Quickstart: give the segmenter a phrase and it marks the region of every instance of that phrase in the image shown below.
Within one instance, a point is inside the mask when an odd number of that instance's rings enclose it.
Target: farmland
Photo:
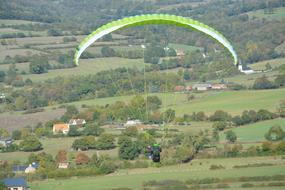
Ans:
[[[212,114],[217,110],[223,110],[228,112],[233,115],[241,114],[245,110],[250,110],[267,109],[271,111],[276,112],[278,106],[281,100],[284,100],[285,89],[277,89],[275,90],[261,90],[253,91],[255,90],[241,91],[221,91],[223,92],[212,91],[201,93],[193,93],[195,99],[187,102],[187,94],[179,93],[170,93],[148,94],[151,95],[157,95],[162,101],[161,111],[165,110],[169,108],[175,109],[177,115],[181,116],[184,114],[192,114],[192,112],[204,111],[207,115]],[[22,115],[21,112],[7,113],[0,114],[0,118],[3,118],[3,127],[10,129],[20,128],[29,125],[34,125],[41,121],[45,121],[58,118],[64,113],[64,109],[54,109],[61,106],[49,106],[51,107],[46,107],[44,112]],[[90,100],[85,100],[69,103],[69,105],[74,105],[80,109],[84,105],[92,106],[99,105],[101,106],[114,103],[117,101],[123,101],[128,102],[133,96],[117,96],[119,97],[101,98],[97,98]]]
[[[35,182],[31,184],[31,187],[36,190],[46,190],[52,188],[56,190],[62,190],[69,189],[71,190],[76,189],[80,186],[82,189],[91,190],[91,189],[106,190],[114,188],[119,188],[126,187],[136,189],[142,189],[142,185],[143,181],[156,180],[164,180],[168,179],[177,180],[200,179],[209,177],[218,176],[221,178],[237,178],[243,176],[256,176],[256,174],[269,175],[269,176],[276,175],[284,175],[284,160],[280,159],[280,157],[272,158],[274,157],[261,158],[255,157],[253,158],[245,158],[223,159],[206,159],[194,160],[191,164],[185,165],[172,166],[160,168],[137,169],[133,170],[123,170],[113,175],[97,177],[72,179],[57,181],[58,180],[53,181]],[[238,169],[234,169],[233,166],[250,164],[253,163],[270,163],[276,166],[254,167]],[[222,164],[226,169],[216,171],[214,170],[209,170],[210,165],[215,164],[217,165]]]
[[[285,130],[285,119],[276,119],[274,120],[266,121],[247,125],[232,129],[231,130],[235,132],[238,138],[237,142],[260,142],[266,140],[264,136],[265,134],[270,128],[271,127],[275,125],[279,125],[280,126]],[[221,140],[225,140],[225,136],[224,132],[222,133],[221,134]]]

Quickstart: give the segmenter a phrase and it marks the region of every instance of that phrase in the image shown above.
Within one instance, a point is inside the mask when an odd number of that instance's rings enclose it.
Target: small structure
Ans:
[[[84,119],[83,119],[72,119],[69,121],[69,125],[72,126],[81,126],[87,123],[86,122]]]
[[[0,145],[4,146],[2,147],[7,147],[11,145],[13,142],[14,141],[10,138],[5,138],[7,139],[0,139]]]
[[[195,84],[194,86],[193,84],[193,89],[199,91],[206,91],[212,88],[212,85],[210,84]]]
[[[184,51],[180,49],[179,49],[174,50],[176,51],[176,55],[179,57],[181,57],[185,56],[185,52]]]
[[[69,163],[67,162],[60,162],[62,163],[58,163],[58,168],[61,169],[68,169],[69,165]]]
[[[36,168],[35,168],[30,164],[25,170],[25,172],[26,174],[31,173],[35,173],[36,172]]]
[[[260,73],[263,71],[257,71],[253,70],[250,68],[248,68],[244,69],[242,64],[241,61],[238,65],[238,67],[239,71],[246,74],[247,75],[256,73]]]
[[[70,128],[69,124],[54,124],[53,127],[53,133],[55,134],[62,133],[66,135],[67,135],[70,129]]]
[[[20,165],[13,165],[12,168],[13,173],[24,173],[27,167],[28,166]]]
[[[192,86],[186,86],[185,89],[186,92],[192,91]]]
[[[183,92],[185,89],[185,87],[183,86],[175,86],[174,89],[175,92]]]
[[[125,124],[124,126],[127,127],[135,126],[140,125],[143,123],[139,120],[128,120]]]
[[[212,89],[215,90],[222,90],[227,89],[227,85],[225,84],[212,84]]]
[[[122,124],[118,124],[120,125],[116,125],[115,128],[118,130],[125,130],[126,128],[126,126]]]
[[[26,180],[23,178],[7,178],[3,180],[4,185],[6,186],[7,190],[27,190],[28,188]]]

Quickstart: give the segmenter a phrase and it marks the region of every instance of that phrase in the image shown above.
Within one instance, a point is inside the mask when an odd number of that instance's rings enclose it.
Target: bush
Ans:
[[[210,168],[210,170],[214,170],[225,169],[225,167],[221,165],[211,165]]]
[[[265,135],[265,138],[270,141],[279,141],[284,139],[285,137],[285,133],[282,128],[278,125],[274,125],[274,127],[273,125]]]
[[[42,149],[42,145],[40,141],[39,141],[37,137],[33,136],[29,136],[27,137],[21,142],[19,146],[20,148],[20,150],[28,152],[33,151],[37,151]]]
[[[240,186],[243,188],[249,188],[254,187],[254,185],[250,183],[245,183]]]
[[[229,142],[234,143],[237,139],[237,137],[235,133],[231,130],[230,130],[226,132],[226,138]]]
[[[213,125],[213,128],[219,130],[219,131],[223,131],[227,126],[227,123],[224,121],[217,121],[219,122],[215,122]]]

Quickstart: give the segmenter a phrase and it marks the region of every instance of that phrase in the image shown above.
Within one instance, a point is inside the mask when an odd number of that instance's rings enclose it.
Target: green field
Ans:
[[[187,113],[189,114],[193,112],[202,111],[209,114],[214,112],[217,110],[223,110],[228,112],[233,115],[240,114],[244,110],[252,109],[255,110],[261,109],[261,108],[270,110],[275,112],[280,100],[284,99],[285,89],[278,89],[276,90],[267,90],[253,91],[255,90],[247,91],[230,91],[211,93],[207,94],[204,98],[197,98],[190,102],[187,102],[179,100],[179,103],[175,104],[176,105],[171,108],[175,109],[177,114],[180,115]]]
[[[208,115],[213,113],[217,110],[223,110],[228,112],[233,115],[241,114],[245,110],[250,110],[267,109],[276,113],[280,100],[284,100],[285,89],[276,89],[272,90],[262,90],[254,91],[256,90],[244,91],[222,91],[220,92],[212,91],[201,93],[194,93],[195,99],[191,101],[187,101],[187,94],[175,93],[169,93],[151,94],[156,95],[161,99],[163,104],[161,107],[161,111],[171,108],[176,109],[176,116],[181,116],[184,114],[191,114],[194,112],[203,111]],[[46,107],[44,112],[22,115],[22,112],[4,113],[0,114],[0,118],[6,128],[13,129],[20,128],[29,125],[35,125],[39,122],[43,122],[60,117],[64,113],[64,109],[54,109],[60,106],[56,105],[54,106]],[[117,96],[119,97],[99,98],[89,100],[85,100],[69,103],[67,104],[76,106],[80,109],[82,105],[94,106],[95,105],[103,105],[115,103],[117,101],[123,101],[128,102],[133,96]]]
[[[264,14],[264,10],[263,9],[255,11],[253,11],[246,13],[251,17],[249,18],[253,18],[255,17],[261,19],[265,18],[266,19],[278,19],[283,20],[281,19],[285,18],[285,7],[280,7],[282,8],[275,8],[273,12],[273,14]]]
[[[283,129],[285,132],[285,120],[284,118],[282,119],[278,119],[261,122],[256,123],[243,126],[232,129],[231,130],[235,132],[237,136],[237,141],[240,142],[258,142],[267,140],[264,137],[265,133],[274,125],[280,125]],[[225,141],[225,135],[223,131],[221,134],[221,140],[224,141]]]
[[[96,73],[101,71],[113,69],[121,67],[127,67],[131,68],[133,67],[142,68],[144,64],[141,64],[143,60],[139,59],[135,59],[113,58],[98,58],[96,59],[84,59],[80,60],[80,62],[79,66],[72,68],[61,70],[51,70],[47,73],[42,74],[38,75],[39,74],[34,74],[24,75],[23,78],[25,79],[29,78],[33,81],[41,81],[57,77],[59,76],[64,77],[70,76],[83,75],[96,74]]]
[[[245,176],[256,176],[260,175],[264,176],[281,175],[285,174],[284,158],[283,160],[278,157],[265,157],[261,158],[257,157],[251,158],[218,159],[198,159],[194,160],[189,164],[178,165],[159,168],[136,169],[132,170],[123,170],[111,175],[85,178],[76,178],[64,180],[52,180],[41,182],[35,182],[31,183],[31,188],[34,190],[46,190],[50,189],[57,190],[74,190],[79,188],[86,190],[105,190],[113,188],[127,187],[135,189],[142,189],[142,182],[152,180],[164,180],[168,179],[175,180],[200,179],[209,177],[230,178]],[[233,169],[233,166],[238,165],[252,164],[255,163],[269,163],[277,166],[255,167],[237,169]],[[209,170],[210,164],[222,165],[227,169],[219,170]]]
[[[254,70],[266,70],[266,64],[269,63],[272,67],[273,68],[279,67],[281,65],[285,64],[285,58],[279,58],[277,59],[270,60],[259,62],[254,64],[248,65]],[[285,42],[284,45],[285,47]]]
[[[248,87],[252,87],[253,84],[256,79],[262,77],[264,75],[266,75],[269,80],[273,81],[275,79],[279,72],[277,71],[269,71],[271,72],[257,73],[256,73],[248,75],[242,74],[231,77],[223,78],[224,80],[224,82],[240,84],[245,86]],[[210,80],[209,82],[217,83],[221,82],[221,79],[217,79],[219,80]],[[259,67],[258,65],[257,67]]]

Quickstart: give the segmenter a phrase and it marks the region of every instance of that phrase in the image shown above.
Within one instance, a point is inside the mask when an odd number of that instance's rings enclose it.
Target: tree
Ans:
[[[48,70],[50,66],[48,62],[48,59],[46,57],[40,56],[33,56],[31,62],[29,66],[30,72],[34,74],[39,74],[47,72],[47,70]]]
[[[219,130],[215,129],[213,131],[212,138],[214,142],[219,142]]]
[[[68,161],[67,160],[67,154],[66,150],[59,150],[55,158],[57,163],[60,163]]]
[[[6,74],[4,71],[0,71],[0,82],[4,82]]]
[[[280,117],[285,117],[285,100],[284,100],[280,101],[280,102],[278,110]]]
[[[20,143],[20,150],[27,152],[33,151],[37,151],[42,149],[42,145],[40,141],[39,141],[37,137],[31,135],[27,137]]]
[[[285,133],[281,127],[280,125],[274,125],[274,127],[273,125],[265,135],[265,138],[270,141],[279,141],[284,139],[285,137]]]
[[[85,154],[83,153],[79,153],[76,155],[75,162],[77,165],[85,165],[89,163],[90,162],[90,158]]]
[[[226,112],[221,110],[217,110],[210,118],[211,121],[229,121],[231,120],[231,116]]]
[[[183,79],[187,81],[188,80],[190,80],[190,74],[188,70],[185,70],[183,73]]]
[[[126,128],[123,132],[122,131],[123,135],[132,137],[136,137],[138,134],[138,132],[137,127],[133,126]]]
[[[5,186],[4,182],[0,181],[0,190],[6,190],[6,186]]]
[[[280,74],[276,77],[274,82],[277,87],[284,87],[285,85],[285,74],[283,73],[284,74]]]
[[[232,143],[236,142],[237,138],[236,134],[231,130],[230,130],[226,132],[226,139],[229,140],[227,141]]]
[[[84,129],[83,131],[84,135],[88,135],[99,136],[104,132],[104,129],[103,129],[96,124],[94,123],[90,124],[87,124],[87,125]]]
[[[171,109],[169,109],[165,111],[163,115],[163,118],[164,122],[168,123],[171,122],[175,119],[175,110]]]
[[[264,109],[260,109],[257,113],[257,119],[260,121],[265,120],[269,120],[274,118],[275,117],[274,114],[269,111]]]
[[[274,88],[274,84],[270,81],[268,79],[266,76],[267,75],[263,75],[261,78],[257,78],[254,83],[253,85],[253,89],[270,89]]]
[[[77,126],[70,126],[69,133],[68,131],[68,136],[73,137],[80,136],[81,134],[82,133],[77,130]]]
[[[224,121],[217,121],[219,122],[214,122],[213,127],[215,129],[220,130],[218,131],[222,131],[227,127],[227,123]]]
[[[113,135],[111,134],[102,134],[99,138],[96,143],[96,149],[102,150],[106,150],[115,148],[115,139]]]
[[[101,53],[103,57],[113,57],[117,54],[116,53],[114,49],[109,47],[110,46],[105,46],[101,48]]]
[[[66,108],[66,112],[64,114],[61,118],[63,121],[67,122],[72,118],[77,116],[79,112],[77,108],[73,105],[68,105]]]
[[[0,129],[0,138],[8,138],[10,135],[8,130],[1,128]]]
[[[162,101],[156,96],[148,96],[147,99],[147,107],[149,111],[155,111],[162,105]]]
[[[121,136],[118,141],[119,147],[119,156],[121,159],[132,160],[138,157],[140,153],[140,151],[138,147],[136,142],[133,142],[131,138],[130,137],[122,136]]]
[[[12,139],[15,140],[20,140],[21,138],[21,131],[17,130],[14,130],[12,133]]]

